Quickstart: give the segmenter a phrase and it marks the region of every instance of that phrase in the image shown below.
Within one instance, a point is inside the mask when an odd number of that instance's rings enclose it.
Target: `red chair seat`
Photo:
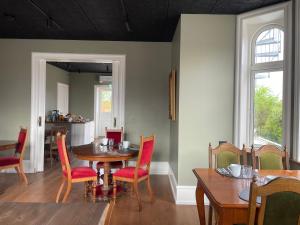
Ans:
[[[19,164],[20,160],[19,158],[15,157],[1,157],[0,160],[0,166],[6,166],[10,165]]]
[[[121,169],[117,171],[112,175],[115,177],[121,177],[130,178],[134,178],[135,167],[127,167],[122,169]],[[139,170],[138,168],[138,176],[139,178],[144,176],[148,175],[148,172],[145,170],[140,168]]]
[[[92,168],[88,167],[75,167],[77,168],[72,168],[71,171],[71,175],[72,179],[84,178],[88,177],[92,177],[97,176],[97,174]],[[66,175],[68,174],[64,173],[65,176],[68,176]]]
[[[123,162],[121,161],[117,161],[113,162],[110,162],[110,167],[113,168],[122,168],[123,166]],[[104,167],[104,163],[102,162],[98,162],[97,164],[97,168],[101,168]]]

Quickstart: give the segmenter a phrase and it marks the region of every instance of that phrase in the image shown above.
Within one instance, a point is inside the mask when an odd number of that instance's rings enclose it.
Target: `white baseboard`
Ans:
[[[23,160],[24,172],[27,173],[33,173],[33,170],[31,168],[30,160]],[[2,173],[16,173],[16,170],[12,168],[8,169],[5,169],[0,171]]]
[[[177,185],[177,182],[171,167],[169,169],[169,178],[171,186],[173,197],[176,204],[181,205],[196,205],[196,198],[195,196],[196,186],[183,186]],[[209,205],[209,201],[207,197],[205,195],[204,198],[204,203],[205,205]]]
[[[168,175],[169,173],[169,163],[167,162],[151,162],[150,170],[150,174],[161,175]],[[129,161],[128,164],[130,166],[135,166],[135,161]]]

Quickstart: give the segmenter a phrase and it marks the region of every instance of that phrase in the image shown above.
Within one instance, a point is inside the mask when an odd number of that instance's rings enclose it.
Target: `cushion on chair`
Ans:
[[[113,162],[110,162],[110,167],[113,168],[122,168],[123,166],[123,162],[121,161],[117,161]],[[97,164],[97,168],[101,168],[104,167],[104,163],[102,162],[98,162]]]
[[[236,154],[232,152],[228,151],[221,151],[217,156],[217,168],[225,168],[229,166],[231,164],[239,164],[239,156]]]
[[[267,197],[266,207],[264,221],[263,225],[297,225],[300,213],[300,195],[296,193],[292,192],[279,192],[281,193],[276,193]]]
[[[93,169],[89,167],[76,167],[71,169],[71,175],[72,179],[83,178],[92,177],[96,177],[97,175],[95,171]],[[64,172],[64,175],[67,176],[67,173]]]
[[[0,166],[6,166],[10,165],[19,164],[20,161],[19,158],[15,157],[1,157],[0,160]]]
[[[269,170],[279,170],[283,169],[282,157],[278,155],[271,152],[264,152],[266,153],[262,153],[259,157],[260,163],[260,169]]]
[[[134,178],[135,167],[126,167],[124,168],[119,170],[114,173],[113,176],[116,177],[133,178]],[[145,170],[140,168],[139,170],[138,168],[138,176],[139,178],[144,176],[148,175],[148,172]]]

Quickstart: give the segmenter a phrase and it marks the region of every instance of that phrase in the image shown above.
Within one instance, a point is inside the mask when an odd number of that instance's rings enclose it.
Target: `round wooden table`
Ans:
[[[89,161],[89,164],[91,168],[94,161],[99,162],[103,162],[104,166],[104,172],[103,187],[104,191],[109,189],[109,184],[108,180],[110,172],[110,162],[121,161],[126,161],[130,159],[134,158],[138,156],[138,151],[136,150],[119,150],[118,148],[114,147],[109,147],[103,146],[105,147],[101,148],[92,143],[92,144],[85,145],[73,147],[72,150],[76,157],[81,160],[85,160]],[[134,149],[138,149],[136,146]]]

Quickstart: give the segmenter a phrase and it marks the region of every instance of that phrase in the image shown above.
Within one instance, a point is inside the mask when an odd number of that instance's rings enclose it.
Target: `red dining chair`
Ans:
[[[147,137],[141,136],[140,141],[140,146],[138,158],[136,163],[136,167],[126,167],[119,170],[113,174],[113,198],[115,203],[116,199],[117,187],[117,181],[132,183],[134,191],[136,195],[138,201],[139,211],[143,210],[142,209],[141,200],[139,194],[138,187],[138,183],[145,180],[147,181],[147,187],[150,197],[151,202],[153,202],[154,196],[151,188],[150,179],[150,166],[154,149],[155,140],[155,136],[154,135]]]
[[[117,144],[122,142],[124,137],[124,131],[122,126],[121,129],[108,129],[106,126],[105,129],[106,138],[110,139],[114,139],[114,143]],[[121,161],[117,161],[113,162],[110,162],[110,168],[115,169],[122,168],[123,166],[123,162]],[[99,179],[100,176],[100,169],[104,169],[104,162],[98,162],[96,166],[97,170],[97,175]]]
[[[59,133],[57,135],[57,143],[58,151],[61,163],[63,175],[62,173],[62,182],[59,189],[58,194],[57,192],[56,203],[58,203],[59,202],[60,196],[64,187],[65,182],[67,182],[67,189],[63,198],[62,203],[66,202],[67,199],[72,187],[72,183],[85,182],[85,196],[87,196],[88,190],[91,188],[88,188],[89,186],[88,182],[93,182],[92,185],[94,199],[95,201],[96,193],[96,189],[97,175],[95,171],[91,168],[89,167],[81,167],[71,168],[69,158],[67,153],[65,141],[67,135],[63,135]]]
[[[0,170],[12,168],[14,168],[17,172],[20,178],[22,178],[26,184],[27,186],[28,182],[28,181],[23,169],[23,160],[26,147],[26,145],[28,134],[28,130],[25,128],[21,128],[19,133],[18,140],[17,145],[16,143],[15,155],[10,157],[1,157],[0,160]]]

